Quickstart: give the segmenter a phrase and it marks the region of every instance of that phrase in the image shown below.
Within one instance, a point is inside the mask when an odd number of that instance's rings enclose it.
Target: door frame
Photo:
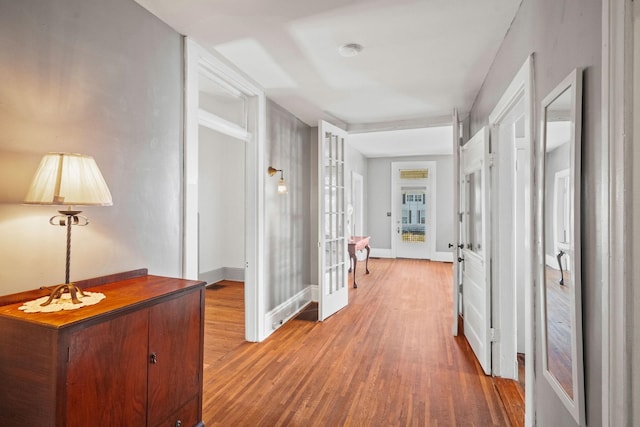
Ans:
[[[633,229],[634,186],[633,163],[640,161],[640,153],[633,149],[633,139],[634,87],[633,77],[634,71],[634,2],[630,0],[602,0],[602,19],[601,114],[602,121],[601,168],[602,187],[598,195],[599,204],[606,207],[599,212],[601,217],[600,238],[602,244],[602,316],[601,335],[602,361],[602,423],[603,427],[625,425],[631,425],[640,418],[637,408],[640,403],[640,392],[637,385],[640,380],[640,373],[630,367],[639,360],[637,348],[640,344],[640,317],[633,303],[633,286],[640,278],[640,273],[634,263],[633,255],[639,248],[634,240]]]
[[[525,143],[528,147],[528,154],[529,160],[524,167],[528,169],[528,185],[530,190],[528,204],[524,210],[526,215],[525,224],[530,224],[530,228],[525,233],[525,247],[529,248],[529,255],[526,259],[524,300],[525,324],[525,426],[533,426],[535,419],[535,357],[535,333],[534,310],[535,297],[532,266],[536,264],[535,258],[536,254],[533,243],[534,230],[533,221],[535,217],[534,188],[534,171],[533,140],[535,123],[534,114],[533,83],[533,55],[529,55],[502,96],[489,117],[489,124],[491,128],[492,146],[492,152],[497,148],[496,129],[515,104],[524,100],[525,134]],[[500,289],[498,288],[494,298],[493,327],[500,331],[499,335],[503,337],[508,334],[515,338],[515,310],[503,310],[514,307],[513,301],[504,301],[500,299]],[[517,360],[516,340],[509,340],[509,345],[504,345],[500,339],[494,343],[494,361],[498,361],[494,375],[500,376],[504,373],[511,374],[509,370]],[[494,271],[500,271],[499,259],[494,259]],[[500,360],[508,362],[508,367],[501,366]],[[499,240],[493,236],[494,246],[499,244]],[[511,167],[511,165],[501,165],[497,163],[495,167]],[[497,227],[494,227],[494,233],[498,233]]]
[[[461,298],[460,291],[462,283],[460,276],[462,270],[460,265],[461,261],[460,245],[461,243],[461,219],[462,213],[460,209],[460,199],[461,195],[460,186],[460,154],[461,126],[457,109],[454,109],[452,113],[453,139],[452,143],[453,161],[453,177],[454,181],[453,202],[453,239],[449,246],[452,250],[453,254],[453,287],[452,291],[453,307],[453,317],[452,332],[453,336],[458,336],[459,330],[460,302]]]
[[[437,162],[432,160],[418,160],[414,161],[403,161],[391,162],[391,222],[390,226],[391,240],[391,258],[397,258],[397,238],[396,225],[399,213],[396,206],[396,199],[398,195],[399,178],[397,178],[395,172],[398,168],[403,166],[409,168],[425,168],[429,170],[428,185],[428,190],[431,202],[430,210],[431,214],[429,220],[428,227],[431,233],[431,239],[428,243],[428,253],[426,259],[432,260],[436,252],[436,216],[437,210],[436,189],[437,167]]]
[[[255,133],[247,138],[245,156],[245,340],[255,342],[263,340],[266,336],[264,332],[265,314],[264,261],[264,174],[257,172],[262,170],[266,132],[266,99],[262,90],[191,39],[185,36],[184,41],[185,82],[184,115],[184,190],[183,249],[183,278],[198,279],[198,157],[198,126],[211,117],[199,110],[199,92],[198,81],[201,70],[220,79],[246,95],[255,99],[255,117],[250,118],[255,121]]]

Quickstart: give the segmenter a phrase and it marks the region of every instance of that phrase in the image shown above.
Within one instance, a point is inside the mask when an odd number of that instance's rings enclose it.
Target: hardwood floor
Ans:
[[[512,425],[493,378],[484,375],[464,337],[452,337],[451,264],[414,260],[371,259],[370,264],[371,275],[358,275],[358,289],[350,288],[349,305],[323,323],[292,319],[262,343],[244,343],[242,300],[243,288],[238,282],[223,282],[218,290],[208,290],[206,298],[204,393],[203,415],[206,426],[507,426]]]

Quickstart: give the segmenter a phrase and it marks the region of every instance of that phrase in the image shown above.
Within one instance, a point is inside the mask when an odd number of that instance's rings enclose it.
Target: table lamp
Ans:
[[[79,303],[78,294],[84,296],[82,290],[69,282],[70,273],[71,225],[86,226],[89,222],[85,216],[79,215],[82,211],[73,207],[80,206],[112,206],[112,197],[104,179],[93,157],[74,153],[48,153],[42,159],[29,188],[24,200],[24,204],[66,206],[66,208],[58,211],[59,215],[52,216],[49,221],[51,225],[67,226],[65,283],[54,288],[48,300],[44,302],[43,306],[50,304],[54,298],[59,298],[63,292],[69,292],[74,305]]]

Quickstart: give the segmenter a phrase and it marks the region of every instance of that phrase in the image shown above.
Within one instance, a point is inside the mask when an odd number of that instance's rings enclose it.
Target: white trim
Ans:
[[[547,123],[547,109],[561,94],[570,89],[571,108],[570,112],[571,128],[570,144],[571,210],[573,214],[573,221],[570,228],[570,238],[572,250],[570,259],[572,272],[570,289],[573,300],[570,308],[571,330],[572,391],[571,397],[565,390],[557,378],[550,372],[547,357],[548,352],[546,296],[546,276],[544,271],[540,271],[540,325],[542,348],[542,374],[576,422],[582,426],[585,422],[585,404],[583,350],[583,327],[582,308],[583,310],[581,271],[581,237],[580,232],[582,219],[581,204],[581,182],[582,118],[582,69],[576,68],[542,100],[541,105],[539,154],[541,170],[538,176],[540,190],[544,192],[545,172],[546,135]],[[545,217],[540,217],[539,223],[544,225],[538,230],[543,249],[546,245],[544,232]],[[541,207],[546,206],[547,201],[541,198],[539,202]],[[541,209],[538,213],[543,214]]]
[[[245,269],[241,268],[222,267],[217,269],[202,273],[203,272],[199,273],[199,280],[207,282],[207,284],[212,284],[224,280],[244,282],[244,277]]]
[[[628,305],[635,277],[630,272],[633,264],[630,247],[633,239],[628,228],[631,220],[632,188],[630,145],[625,139],[625,135],[631,135],[632,125],[628,120],[632,112],[628,96],[632,96],[633,85],[628,76],[633,55],[630,34],[633,30],[631,0],[602,0],[602,26],[601,107],[602,135],[601,154],[602,164],[600,204],[609,208],[602,211],[601,227],[602,255],[602,338],[602,423],[604,427],[634,424],[631,386],[636,371],[631,369],[631,359],[626,334],[632,310]]]
[[[385,248],[376,248],[372,247],[370,253],[370,258],[395,258],[392,253],[391,249]]]
[[[439,251],[435,252],[431,259],[431,261],[444,262],[453,262],[453,253],[449,251],[444,252],[440,252]]]
[[[202,116],[199,106],[199,75],[215,76],[248,97],[250,108],[254,109],[257,124],[252,138],[247,138],[245,154],[245,281],[245,336],[248,341],[263,341],[265,303],[264,274],[264,174],[257,171],[262,170],[266,132],[266,99],[262,90],[229,66],[189,38],[185,37],[185,93],[184,192],[184,218],[183,277],[197,279],[198,273],[198,130]],[[217,117],[209,114],[205,119],[206,124]]]
[[[265,313],[265,319],[264,321],[265,329],[262,334],[266,338],[272,333],[288,321],[293,318],[303,310],[308,304],[318,300],[314,298],[314,293],[317,298],[317,291],[318,287],[314,285],[307,285],[305,288],[269,312]]]
[[[199,108],[198,113],[198,124],[232,137],[244,141],[250,141],[251,135],[247,130],[239,126],[205,110]]]
[[[453,264],[452,297],[453,306],[452,327],[452,332],[453,336],[458,336],[459,332],[460,303],[461,275],[462,270],[461,266],[460,247],[462,237],[460,231],[460,227],[461,223],[460,218],[460,197],[461,193],[460,178],[460,138],[461,128],[457,108],[452,111],[452,123],[453,129],[452,142],[453,164],[453,183],[454,187],[453,194],[453,208],[452,217],[453,239],[449,246],[452,247],[452,251],[451,257]]]
[[[533,279],[533,265],[537,265],[534,247],[534,221],[535,215],[534,190],[534,161],[535,115],[533,85],[533,55],[529,55],[515,76],[489,116],[489,125],[498,125],[521,98],[524,102],[525,132],[524,138],[528,152],[529,162],[527,168],[530,200],[525,201],[525,211],[528,217],[524,221],[532,225],[526,235],[525,248],[529,248],[528,262],[525,266],[525,291],[524,295],[525,327],[525,426],[532,426],[536,424],[535,417],[535,324],[534,317],[535,295]],[[498,342],[496,348],[499,355],[498,359],[509,361],[504,368],[508,370],[517,365],[515,347],[507,349]],[[504,331],[507,325],[493,325]],[[515,317],[513,317],[510,325],[515,325]],[[496,373],[501,376],[501,371]]]

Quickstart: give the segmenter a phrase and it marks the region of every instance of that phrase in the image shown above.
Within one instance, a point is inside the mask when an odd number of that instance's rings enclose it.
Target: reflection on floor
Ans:
[[[573,296],[571,274],[564,270],[564,285],[559,284],[561,275],[559,270],[546,266],[546,276],[547,323],[548,357],[548,369],[556,378],[570,397],[573,395],[572,378],[572,346],[571,323],[571,303]]]

